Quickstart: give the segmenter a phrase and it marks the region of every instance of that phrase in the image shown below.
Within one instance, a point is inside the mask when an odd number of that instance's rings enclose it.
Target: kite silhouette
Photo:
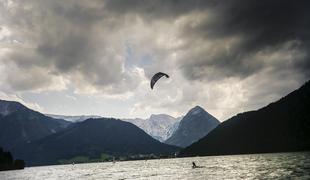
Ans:
[[[151,80],[150,85],[150,86],[152,90],[154,86],[158,80],[164,76],[167,78],[169,78],[169,74],[168,76],[167,74],[162,72],[159,72],[154,75],[153,76]]]

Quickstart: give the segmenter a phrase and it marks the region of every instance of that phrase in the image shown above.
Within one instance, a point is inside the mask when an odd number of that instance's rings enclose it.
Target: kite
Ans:
[[[169,78],[169,75],[166,74],[161,72],[159,72],[155,74],[152,78],[150,84],[152,90],[155,84],[161,77],[166,76],[164,77]]]

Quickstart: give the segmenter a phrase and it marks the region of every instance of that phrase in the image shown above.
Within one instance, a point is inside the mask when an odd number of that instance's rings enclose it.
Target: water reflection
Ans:
[[[171,159],[140,161],[134,161],[111,163],[101,163],[81,164],[56,166],[32,167],[24,170],[14,171],[0,172],[0,179],[7,179],[11,180],[20,179],[91,179],[278,179],[297,178],[310,179],[310,152],[303,152],[301,153],[287,153],[265,154],[242,155],[224,156],[217,156]],[[206,166],[203,168],[192,169],[192,164],[193,160],[199,166]]]

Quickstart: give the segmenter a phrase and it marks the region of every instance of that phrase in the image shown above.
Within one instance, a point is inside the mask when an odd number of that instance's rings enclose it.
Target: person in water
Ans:
[[[192,162],[192,168],[197,168],[198,166],[194,163],[196,162]]]

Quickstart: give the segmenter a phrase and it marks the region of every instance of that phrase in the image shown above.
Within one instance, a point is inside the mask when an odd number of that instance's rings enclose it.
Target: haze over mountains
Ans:
[[[252,111],[239,114],[222,123],[205,137],[181,151],[180,156],[214,155],[234,154],[257,153],[273,152],[296,151],[310,150],[310,81],[309,81],[298,89],[277,101],[267,106],[255,111]]]
[[[98,118],[102,118],[101,116],[93,115],[85,115],[73,116],[59,115],[49,114],[45,114],[45,115],[50,117],[52,118],[61,119],[72,122],[79,122],[83,121],[87,119],[93,118],[94,119]]]
[[[198,140],[206,135],[216,127],[216,126],[221,123],[214,117],[199,106],[195,106],[197,107],[192,108],[181,121],[178,128],[177,129],[165,142],[165,143],[181,147],[185,147],[190,145],[194,142]]]

